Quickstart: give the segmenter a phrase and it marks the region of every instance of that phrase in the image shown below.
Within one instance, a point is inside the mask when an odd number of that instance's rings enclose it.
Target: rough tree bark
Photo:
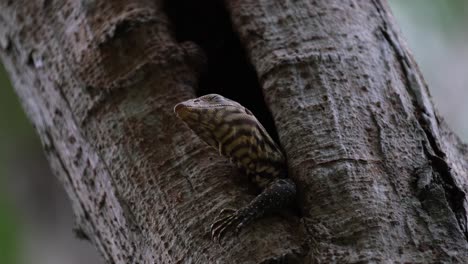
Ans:
[[[426,84],[397,29],[384,0],[349,1],[298,1],[246,0],[205,1],[194,4],[190,1],[122,0],[6,1],[0,1],[0,54],[25,110],[36,128],[53,169],[67,190],[76,215],[77,234],[91,240],[109,263],[264,263],[282,260],[300,263],[323,262],[467,262],[467,147],[451,132],[434,111]],[[210,241],[207,228],[221,207],[245,205],[253,196],[235,168],[205,145],[174,116],[172,109],[177,102],[194,97],[197,92],[219,92],[252,108],[272,133],[276,131],[288,157],[290,176],[299,186],[301,215],[276,216],[258,221],[239,235],[219,245]],[[250,96],[239,95],[246,86]],[[247,51],[247,59],[243,58],[242,48]]]

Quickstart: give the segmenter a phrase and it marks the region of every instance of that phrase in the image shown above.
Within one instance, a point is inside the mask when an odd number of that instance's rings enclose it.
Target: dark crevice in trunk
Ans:
[[[446,155],[443,151],[438,148],[435,144],[435,140],[431,133],[428,133],[426,129],[423,127],[429,142],[429,144],[434,152],[434,154],[429,151],[425,151],[426,155],[428,158],[433,169],[439,174],[442,179],[442,184],[445,194],[447,200],[458,222],[460,228],[466,240],[468,241],[468,231],[466,211],[464,204],[465,197],[466,195],[464,191],[458,187],[454,179],[454,175],[450,172],[452,171],[450,167],[445,160]]]
[[[207,64],[202,71],[199,81],[197,95],[216,93],[237,101],[252,111],[270,134],[278,142],[278,138],[272,117],[264,101],[261,87],[259,83],[255,69],[248,59],[246,51],[242,46],[239,38],[232,26],[229,14],[222,1],[212,0],[201,1],[183,0],[165,0],[165,9],[172,26],[176,38],[178,42],[191,41],[201,47],[207,57]]]

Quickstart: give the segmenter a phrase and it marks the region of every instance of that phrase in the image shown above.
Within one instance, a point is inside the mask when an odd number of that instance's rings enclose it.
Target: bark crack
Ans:
[[[377,133],[378,144],[377,151],[379,152],[379,156],[384,158],[385,160],[387,156],[384,146],[383,141],[383,130],[382,126],[378,120],[375,113],[369,108],[370,115],[372,120],[377,128],[376,135]],[[391,168],[390,169],[386,162],[380,162],[381,165],[386,173],[393,176],[393,178],[397,178],[397,177]],[[392,179],[389,179],[389,182],[393,190],[398,196],[398,197],[402,197],[395,183]]]

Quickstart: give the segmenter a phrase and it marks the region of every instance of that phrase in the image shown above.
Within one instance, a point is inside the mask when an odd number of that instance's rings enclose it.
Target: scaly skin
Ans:
[[[203,140],[209,145],[218,150],[221,155],[231,159],[231,161],[247,174],[250,180],[259,187],[262,191],[257,197],[246,206],[238,210],[232,209],[223,209],[211,227],[211,232],[213,240],[220,240],[227,231],[231,229],[237,233],[240,229],[256,219],[261,217],[265,214],[285,208],[296,198],[296,186],[291,180],[287,179],[287,167],[284,155],[260,123],[250,111],[238,103],[217,94],[210,94],[198,98],[185,101],[176,105],[174,110],[178,117],[182,120]]]

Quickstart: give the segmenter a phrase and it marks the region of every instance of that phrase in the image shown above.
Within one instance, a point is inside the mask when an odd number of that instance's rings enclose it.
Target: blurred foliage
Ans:
[[[2,191],[0,195],[0,263],[10,264],[14,263],[18,263],[19,249],[18,232],[18,228],[13,208],[11,208],[11,203],[8,203],[6,198]]]
[[[18,263],[19,257],[20,244],[18,231],[20,227],[11,199],[9,200],[7,187],[6,176],[10,151],[14,148],[16,144],[26,138],[30,138],[34,136],[33,130],[21,108],[18,100],[10,84],[5,71],[0,64],[0,157],[0,263]]]
[[[0,119],[3,122],[0,122],[0,143],[2,147],[9,144],[14,144],[13,139],[30,139],[35,136],[32,126],[26,116],[10,83],[5,70],[0,63]]]
[[[388,0],[397,18],[404,17],[411,17],[413,23],[417,24],[414,26],[425,26],[429,25],[433,27],[435,31],[445,32],[448,37],[456,37],[460,34],[466,34],[468,31],[465,30],[468,19],[468,0],[459,0],[441,1],[435,0],[431,1],[425,0]]]

